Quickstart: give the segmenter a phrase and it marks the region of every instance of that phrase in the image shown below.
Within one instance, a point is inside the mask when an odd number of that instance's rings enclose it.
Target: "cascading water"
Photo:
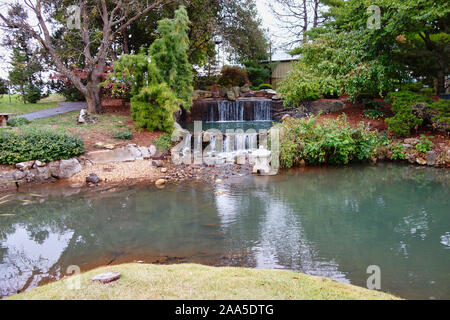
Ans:
[[[259,101],[255,103],[253,108],[254,118],[255,121],[264,121],[271,120],[271,112],[272,102],[268,100],[262,100],[264,101]]]
[[[230,122],[237,121],[235,122],[250,121],[271,121],[271,116],[272,100],[260,99],[258,100],[247,100],[225,101],[209,102],[211,103],[206,104],[206,109],[204,109],[202,119],[207,122]]]

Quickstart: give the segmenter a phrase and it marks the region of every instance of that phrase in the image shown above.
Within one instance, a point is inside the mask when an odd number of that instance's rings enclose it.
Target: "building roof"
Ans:
[[[290,55],[289,53],[285,52],[276,52],[272,54],[272,56],[271,61],[276,62],[294,61],[298,60],[299,56],[300,55]],[[271,60],[265,60],[261,62],[268,62]]]

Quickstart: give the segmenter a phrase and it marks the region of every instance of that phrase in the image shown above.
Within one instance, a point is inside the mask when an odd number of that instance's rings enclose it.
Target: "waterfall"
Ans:
[[[217,121],[244,121],[244,116],[245,102],[243,101],[220,101],[218,104],[219,120]]]
[[[268,100],[263,100],[261,101],[255,101],[253,102],[254,120],[256,121],[271,120],[271,112],[272,102]]]
[[[210,102],[206,104],[206,109],[204,109],[202,119],[207,122],[227,122],[234,121],[238,122],[247,121],[271,121],[271,115],[272,101],[267,99],[249,100],[241,99],[243,100],[229,101],[222,101]]]

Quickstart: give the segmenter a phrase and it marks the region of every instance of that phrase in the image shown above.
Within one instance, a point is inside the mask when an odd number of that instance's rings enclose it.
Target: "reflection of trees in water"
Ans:
[[[444,295],[450,289],[446,283],[449,275],[444,266],[450,265],[450,257],[440,239],[450,229],[450,216],[444,214],[448,209],[450,196],[448,187],[449,179],[448,171],[404,166],[388,165],[387,168],[370,166],[333,169],[308,169],[301,172],[289,172],[281,178],[257,179],[248,185],[236,186],[235,194],[239,196],[242,188],[248,190],[253,205],[242,209],[227,230],[227,238],[238,236],[240,240],[233,238],[233,242],[252,243],[255,249],[253,259],[256,266],[262,251],[266,256],[266,266],[281,266],[308,271],[308,267],[314,272],[322,267],[330,273],[334,266],[349,275],[353,283],[364,285],[367,278],[366,269],[369,265],[376,264],[382,266],[384,284],[394,290],[399,290],[412,297],[420,291],[423,297]],[[421,290],[407,292],[411,282]],[[428,281],[434,281],[439,284],[429,287]],[[314,261],[308,265],[307,261]]]
[[[217,225],[217,219],[207,192],[193,188],[184,188],[180,187],[175,190],[162,190],[150,192],[146,189],[128,190],[93,198],[82,198],[78,196],[56,199],[51,198],[42,203],[25,206],[10,206],[1,208],[13,215],[0,220],[0,228],[5,239],[1,243],[4,249],[0,251],[0,264],[13,268],[15,262],[21,273],[29,276],[25,281],[21,280],[21,284],[30,279],[29,265],[35,268],[34,273],[42,273],[54,275],[63,272],[67,266],[73,264],[88,267],[95,261],[105,264],[127,253],[146,256],[155,255],[175,255],[192,254],[198,251],[208,251],[212,242],[217,248],[222,240],[217,231],[205,232],[205,224]],[[40,258],[46,260],[46,254],[52,252],[59,255],[54,259],[47,258],[53,265],[35,259],[32,263],[21,262],[21,258],[30,258],[30,252],[25,251],[21,253],[17,248],[23,245],[27,247],[46,245],[50,242],[65,246],[61,252],[52,249],[47,252],[42,252]],[[0,270],[0,276],[6,276],[6,269]],[[18,284],[13,284],[15,290],[23,288]],[[70,232],[70,238],[63,237]],[[21,232],[21,237],[17,237],[17,232]]]

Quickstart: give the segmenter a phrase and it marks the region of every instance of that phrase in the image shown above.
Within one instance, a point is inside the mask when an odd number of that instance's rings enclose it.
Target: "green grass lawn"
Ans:
[[[263,300],[290,299],[300,300],[305,299],[395,299],[400,299],[388,294],[338,282],[326,278],[311,276],[290,271],[238,268],[224,267],[218,268],[192,264],[164,265],[138,264],[126,264],[114,266],[104,267],[87,272],[79,276],[80,282],[80,290],[71,290],[69,284],[73,282],[73,277],[68,278],[9,297],[8,299],[137,299],[257,299]],[[90,279],[94,276],[109,271],[121,273],[121,278],[109,284],[94,283]]]
[[[53,94],[48,97],[41,100],[35,104],[24,104],[20,95],[11,95],[11,102],[8,95],[3,95],[0,99],[0,113],[6,113],[23,114],[41,110],[50,108],[54,108],[58,106],[58,102],[63,102],[65,98],[60,95]]]

